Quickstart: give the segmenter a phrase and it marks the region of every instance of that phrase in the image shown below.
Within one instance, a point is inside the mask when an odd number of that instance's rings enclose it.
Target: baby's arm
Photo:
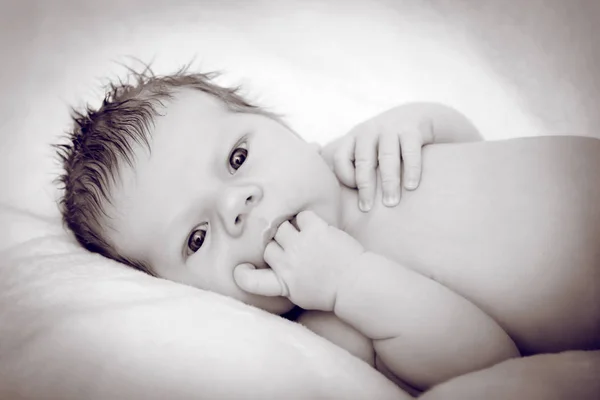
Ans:
[[[367,134],[376,125],[381,125],[384,121],[387,129],[396,128],[400,131],[409,127],[427,126],[431,128],[433,143],[451,143],[480,141],[484,139],[474,125],[466,116],[454,109],[443,104],[430,102],[414,102],[400,105],[382,113],[358,125],[346,134],[324,146],[322,153],[323,157],[333,166],[334,154],[349,138]]]
[[[375,356],[372,340],[366,337],[360,332],[335,316],[332,312],[327,312],[310,310],[302,312],[296,321],[322,337],[327,339],[338,346],[343,348],[355,356],[361,359],[375,368]]]
[[[399,117],[408,122],[412,120],[414,125],[430,127],[432,133],[432,143],[451,143],[474,142],[483,140],[482,136],[474,125],[465,115],[450,107],[439,103],[425,102],[409,103],[401,106],[395,111]]]
[[[365,251],[340,279],[333,311],[338,317],[372,339],[376,353],[393,373],[413,386],[422,390],[455,376],[487,367],[509,358],[519,356],[519,352],[511,339],[495,321],[470,302],[438,283],[377,254]]]
[[[242,263],[234,272],[234,277],[239,287],[251,293],[266,295],[283,295],[301,307],[309,310],[332,311],[342,320],[373,341],[377,354],[392,372],[415,388],[424,389],[455,376],[490,366],[505,359],[519,355],[517,348],[510,338],[495,321],[470,302],[437,282],[379,255],[365,251],[362,245],[347,233],[329,225],[313,212],[303,211],[296,216],[297,228],[285,221],[279,228],[273,241],[268,244],[264,254],[265,260],[273,270],[257,270]]]
[[[409,394],[416,397],[421,394],[421,391],[414,388],[409,385],[393,373],[387,367],[375,353],[373,346],[373,341],[354,328],[338,318],[334,313],[310,310],[302,312],[296,321],[320,336],[328,340],[366,362],[379,371]]]

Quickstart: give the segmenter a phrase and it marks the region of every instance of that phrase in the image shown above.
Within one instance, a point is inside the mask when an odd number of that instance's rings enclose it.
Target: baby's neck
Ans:
[[[352,229],[356,223],[364,214],[358,207],[358,191],[347,187],[340,183],[341,188],[340,203],[340,223],[338,228],[351,234]]]
[[[352,228],[363,213],[358,209],[358,191],[347,187],[340,182],[339,183],[341,190],[340,201],[339,199],[340,219],[337,227],[342,230],[351,233]],[[319,150],[319,152],[325,162],[335,174],[333,157],[338,146],[338,141],[334,141]]]

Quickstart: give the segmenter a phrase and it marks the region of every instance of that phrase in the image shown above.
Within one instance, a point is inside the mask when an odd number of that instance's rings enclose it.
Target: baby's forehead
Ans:
[[[161,107],[152,122],[148,127],[147,143],[133,143],[131,147],[132,151],[132,163],[121,162],[122,177],[120,187],[115,188],[115,192],[125,191],[130,192],[133,188],[137,193],[141,190],[147,195],[162,189],[162,185],[172,186],[186,179],[193,179],[193,175],[202,162],[228,150],[238,139],[239,134],[265,117],[250,113],[233,111],[218,97],[195,89],[186,88],[177,90],[169,101],[161,103]],[[170,175],[164,172],[173,171]],[[187,176],[182,178],[182,174]]]
[[[149,157],[159,149],[165,147],[170,148],[169,144],[190,140],[199,136],[208,137],[222,126],[232,113],[222,101],[214,96],[201,91],[188,88],[182,88],[174,92],[169,100],[158,103],[151,120],[144,124],[142,135],[145,140],[131,143],[132,151],[134,158],[140,158]]]
[[[155,118],[150,128],[152,132],[151,137],[157,141],[162,141],[176,139],[180,135],[203,133],[210,133],[211,129],[219,128],[233,113],[228,108],[224,102],[214,96],[201,91],[189,89],[182,89],[175,93],[171,99],[165,103],[161,110]]]
[[[183,89],[174,94],[173,99],[164,103],[149,128],[146,142],[131,143],[131,163],[118,160],[118,181],[112,190],[115,204],[127,205],[127,208],[135,208],[135,204],[148,196],[168,196],[162,190],[191,178],[192,176],[182,176],[182,174],[194,174],[194,169],[203,160],[208,158],[227,142],[232,130],[234,113],[228,110],[222,101],[209,94],[197,90]]]
[[[170,110],[175,113],[186,113],[193,110],[197,113],[202,113],[210,115],[217,113],[224,114],[230,112],[225,102],[221,99],[214,95],[197,89],[189,88],[180,88],[173,92],[168,102],[164,103],[165,110],[169,111]]]

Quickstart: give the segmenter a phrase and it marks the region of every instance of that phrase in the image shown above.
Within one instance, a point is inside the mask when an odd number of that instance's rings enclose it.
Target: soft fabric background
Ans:
[[[44,1],[0,1],[0,335],[0,398],[142,398],[243,396],[247,398],[385,398],[395,391],[362,363],[296,325],[222,297],[145,276],[89,254],[75,246],[61,228],[55,202],[58,194],[52,182],[59,170],[51,147],[70,126],[69,106],[98,105],[106,83],[126,74],[122,64],[141,69],[136,59],[152,63],[156,73],[168,73],[193,60],[193,68],[224,71],[221,83],[242,84],[251,99],[285,116],[292,127],[309,140],[327,143],[364,119],[405,101],[441,101],[465,113],[488,139],[551,134],[579,134],[599,137],[600,59],[599,34],[600,2],[593,0],[506,0],[220,1],[216,0]]]

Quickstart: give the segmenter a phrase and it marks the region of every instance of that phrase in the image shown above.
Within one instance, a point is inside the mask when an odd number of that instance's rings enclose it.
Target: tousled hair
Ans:
[[[64,191],[59,203],[64,224],[73,232],[78,242],[87,249],[150,274],[152,269],[141,260],[135,260],[119,254],[114,247],[105,237],[105,224],[110,217],[107,212],[107,206],[111,204],[110,188],[117,182],[119,168],[123,161],[132,168],[134,164],[134,144],[144,146],[150,151],[150,142],[154,119],[160,115],[160,107],[173,98],[179,89],[193,89],[209,94],[222,101],[229,110],[234,112],[260,114],[280,121],[278,116],[251,104],[239,94],[239,88],[225,88],[212,82],[218,73],[192,73],[185,67],[171,75],[157,76],[148,65],[143,71],[139,72],[129,69],[133,83],[125,83],[120,80],[116,83],[110,83],[101,106],[97,110],[88,106],[82,111],[72,110],[73,128],[67,134],[67,143],[54,145],[63,169],[58,181]]]

